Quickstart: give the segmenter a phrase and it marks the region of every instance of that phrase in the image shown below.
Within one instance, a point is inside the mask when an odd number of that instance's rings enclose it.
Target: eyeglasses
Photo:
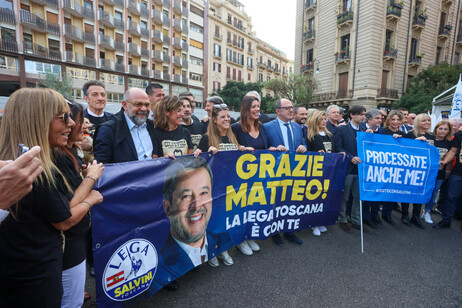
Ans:
[[[149,108],[150,108],[151,104],[150,102],[145,102],[131,101],[127,101],[131,104],[137,108],[140,108],[144,106],[144,107]]]
[[[293,110],[295,108],[292,106],[287,106],[285,107],[280,107],[279,109],[289,110]]]
[[[413,120],[416,118],[414,117],[408,117]]]
[[[217,108],[224,109],[228,109],[227,105],[225,104],[216,104],[212,107]]]
[[[70,113],[63,113],[62,115],[58,116],[58,118],[63,120],[66,125],[68,124],[69,120],[72,116],[72,114]]]

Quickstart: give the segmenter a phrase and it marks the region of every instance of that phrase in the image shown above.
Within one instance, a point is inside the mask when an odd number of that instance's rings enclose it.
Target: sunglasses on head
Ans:
[[[216,104],[215,103],[214,108],[221,109],[228,109],[227,105],[225,104]]]

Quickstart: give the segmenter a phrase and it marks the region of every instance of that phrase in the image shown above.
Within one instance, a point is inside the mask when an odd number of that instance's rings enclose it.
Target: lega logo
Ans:
[[[102,283],[104,291],[109,298],[118,301],[125,301],[137,296],[148,289],[155,275],[158,263],[158,255],[154,246],[148,241],[144,239],[132,239],[121,246],[116,250],[107,264],[103,274],[103,279]]]

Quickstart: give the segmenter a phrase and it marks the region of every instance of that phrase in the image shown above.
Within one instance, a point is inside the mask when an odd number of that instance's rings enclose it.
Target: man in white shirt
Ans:
[[[4,220],[8,215],[10,213],[6,210],[19,201],[31,191],[33,182],[40,174],[43,170],[40,161],[37,157],[41,149],[37,145],[27,152],[23,154],[14,161],[0,161],[0,222]]]
[[[84,96],[85,102],[89,105],[85,110],[85,118],[88,118],[91,123],[97,126],[109,120],[114,114],[107,112],[103,112],[106,105],[106,92],[104,83],[100,81],[94,80],[90,80],[84,84],[82,89]]]

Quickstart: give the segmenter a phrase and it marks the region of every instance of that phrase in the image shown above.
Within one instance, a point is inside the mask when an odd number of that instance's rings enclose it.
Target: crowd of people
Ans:
[[[195,114],[195,98],[190,92],[166,96],[160,84],[150,84],[146,89],[130,88],[125,94],[120,111],[113,114],[104,111],[106,104],[106,92],[104,82],[93,80],[83,86],[84,97],[88,107],[84,109],[80,104],[67,100],[53,89],[23,88],[12,94],[6,105],[0,129],[0,188],[0,278],[0,307],[48,306],[53,307],[81,307],[85,298],[86,263],[92,266],[90,209],[103,201],[103,197],[93,186],[104,170],[104,164],[180,156],[190,154],[197,156],[202,152],[267,150],[276,151],[343,153],[349,161],[338,223],[341,229],[349,233],[361,228],[359,197],[358,166],[361,162],[357,152],[356,132],[363,132],[390,135],[396,138],[408,138],[427,142],[437,147],[440,154],[440,168],[431,200],[426,205],[412,204],[412,215],[408,214],[410,204],[386,202],[363,202],[363,232],[379,228],[383,221],[394,226],[392,210],[400,211],[403,224],[424,229],[421,219],[433,225],[431,213],[440,212],[442,218],[433,228],[438,229],[449,227],[462,196],[462,120],[440,121],[431,132],[431,118],[426,114],[411,114],[405,109],[394,110],[370,109],[355,104],[347,110],[332,104],[324,111],[296,106],[288,99],[280,98],[275,105],[277,118],[271,122],[260,110],[261,97],[258,92],[250,91],[242,100],[240,115],[237,121],[231,118],[226,102],[219,96],[208,97],[205,102],[206,117],[199,119]],[[284,245],[284,240],[301,246],[303,242],[293,231],[271,236],[275,245]],[[252,240],[247,240],[236,246],[246,256],[260,250],[259,244]],[[213,267],[219,266],[219,259],[227,266],[235,263],[226,251],[207,261]],[[325,226],[315,226],[312,231],[316,237],[327,231]],[[171,290],[178,289],[178,283],[174,281],[165,287]],[[33,146],[29,151],[23,151],[24,146]]]

